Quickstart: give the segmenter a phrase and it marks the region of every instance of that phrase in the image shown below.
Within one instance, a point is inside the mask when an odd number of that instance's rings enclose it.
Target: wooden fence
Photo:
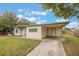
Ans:
[[[0,35],[8,35],[8,33],[6,32],[0,32]]]

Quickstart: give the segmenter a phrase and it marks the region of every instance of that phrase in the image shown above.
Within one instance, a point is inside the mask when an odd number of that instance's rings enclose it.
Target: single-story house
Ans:
[[[18,27],[15,27],[14,30],[14,35],[23,37],[28,38],[36,39],[40,40],[47,37],[61,37],[62,32],[62,28],[70,22],[60,22],[58,23],[45,24],[31,25],[26,25]]]

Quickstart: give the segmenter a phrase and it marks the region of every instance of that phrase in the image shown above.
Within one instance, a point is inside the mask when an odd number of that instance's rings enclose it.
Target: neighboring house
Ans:
[[[79,28],[65,28],[64,31],[64,33],[72,35],[79,36]]]
[[[79,37],[79,31],[78,29],[75,33],[75,35]]]
[[[60,37],[62,33],[60,32],[62,32],[62,28],[70,22],[61,22],[59,23],[44,24],[36,25],[32,25],[24,26],[26,25],[14,28],[14,35],[19,36],[25,37],[28,38],[36,39],[40,40],[47,37]]]
[[[75,35],[74,34],[76,30],[75,28],[65,28],[64,31],[65,34]]]

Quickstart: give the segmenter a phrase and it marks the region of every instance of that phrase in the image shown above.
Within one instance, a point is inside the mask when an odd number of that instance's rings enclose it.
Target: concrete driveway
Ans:
[[[26,56],[65,56],[64,48],[63,47],[62,42],[60,38],[55,38],[51,39],[47,38],[48,39],[43,39],[41,43],[34,49]]]

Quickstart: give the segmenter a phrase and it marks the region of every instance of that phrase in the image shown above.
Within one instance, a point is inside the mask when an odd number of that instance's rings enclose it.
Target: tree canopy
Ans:
[[[79,18],[79,3],[43,3],[42,5],[42,9],[43,8],[47,10],[51,10],[54,14],[55,16],[62,17],[65,19],[75,16],[75,17]]]
[[[28,19],[21,18],[21,19],[17,17],[14,13],[7,11],[3,13],[0,15],[0,31],[5,31],[9,32],[13,31],[14,27],[24,25],[28,25],[35,24],[33,22],[26,20]]]

